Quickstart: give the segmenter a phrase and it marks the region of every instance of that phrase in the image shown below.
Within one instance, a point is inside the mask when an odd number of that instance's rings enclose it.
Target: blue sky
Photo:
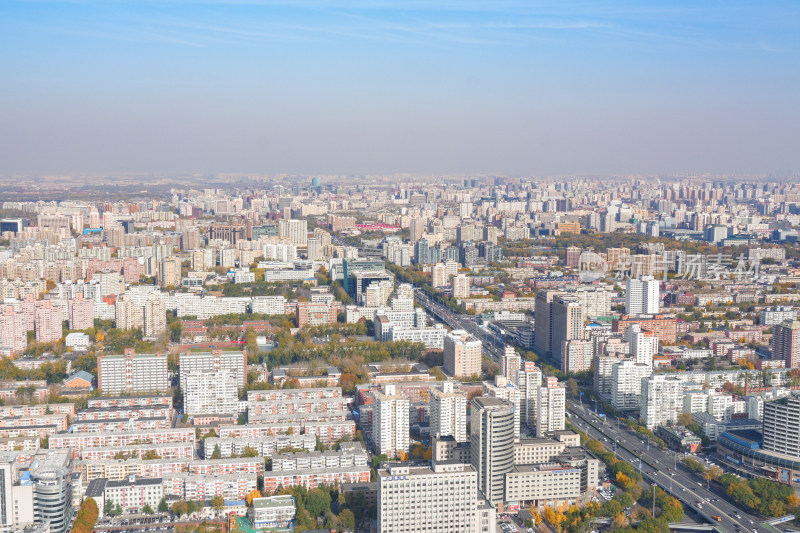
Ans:
[[[0,3],[0,87],[0,173],[213,172],[379,173],[402,172],[436,173],[479,172],[531,175],[583,173],[786,173],[800,171],[800,1],[549,2],[444,0],[362,1],[174,0],[170,2],[109,0],[7,1]]]

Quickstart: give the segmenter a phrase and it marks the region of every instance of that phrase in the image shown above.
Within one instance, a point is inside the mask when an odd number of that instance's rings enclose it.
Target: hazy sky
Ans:
[[[783,1],[622,1],[398,0],[372,1],[319,0],[29,1],[0,1],[0,173],[87,173],[125,171],[302,173],[481,172],[534,175],[557,173],[800,172],[800,0]]]

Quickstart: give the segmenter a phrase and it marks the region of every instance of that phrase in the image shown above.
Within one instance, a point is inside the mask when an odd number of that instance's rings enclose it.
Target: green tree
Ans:
[[[211,459],[220,459],[221,457],[221,453],[220,446],[217,444],[214,449],[211,456]]]
[[[340,512],[339,517],[339,522],[342,527],[349,530],[353,530],[355,527],[355,517],[353,511],[347,508],[345,508]]]
[[[212,506],[213,507],[215,511],[219,512],[223,510],[225,506],[225,502],[223,496],[221,495],[216,495],[212,498],[211,502]]]
[[[146,514],[154,514],[154,510],[152,508],[149,504],[145,504],[142,510],[143,513]]]
[[[250,446],[245,446],[243,450],[242,457],[248,458],[257,457],[258,457],[258,453],[256,449]]]
[[[325,511],[330,510],[332,500],[329,492],[320,488],[316,488],[309,491],[305,504],[306,508],[312,517],[317,517],[322,515]]]
[[[169,511],[169,507],[165,498],[164,499],[163,496],[158,505],[158,511],[161,513],[165,513]]]

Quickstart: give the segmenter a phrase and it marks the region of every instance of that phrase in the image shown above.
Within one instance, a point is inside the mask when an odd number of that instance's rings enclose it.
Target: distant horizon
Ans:
[[[792,176],[800,172],[800,98],[800,3],[786,0],[716,4],[660,0],[644,3],[628,0],[570,4],[515,0],[479,1],[257,0],[9,0],[0,10],[0,39],[5,77],[0,112],[0,174],[7,176],[150,174],[302,174],[376,175],[403,174],[592,175],[758,174]]]

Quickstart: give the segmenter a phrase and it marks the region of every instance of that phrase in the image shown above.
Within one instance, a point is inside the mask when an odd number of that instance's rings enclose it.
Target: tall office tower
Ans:
[[[465,275],[461,274],[453,277],[453,298],[459,299],[468,298],[470,295],[470,279]]]
[[[434,532],[441,533],[469,533],[481,531],[477,526],[477,474],[471,465],[461,464],[433,463],[432,467],[395,464],[378,470],[378,530],[382,533]]]
[[[579,267],[580,257],[582,249],[578,247],[569,247],[566,249],[565,260],[565,266],[571,268],[575,268]]]
[[[441,263],[437,263],[433,265],[431,270],[432,274],[432,287],[437,288],[446,286],[448,281],[447,272],[445,264]]]
[[[794,458],[800,458],[800,393],[794,391],[789,396],[773,401],[763,403],[763,449],[769,451],[788,455]]]
[[[412,244],[413,244],[420,240],[424,232],[425,226],[425,220],[419,217],[413,217],[410,222],[410,227],[409,225],[410,233],[409,238]]]
[[[552,357],[552,304],[554,297],[564,292],[553,290],[541,290],[536,294],[535,303],[535,320],[534,327],[535,331],[534,342],[535,351],[541,356],[545,358]]]
[[[136,354],[133,349],[128,348],[123,355],[113,355],[97,356],[97,374],[98,388],[102,393],[111,395],[165,392],[170,390],[167,359],[166,355],[158,354]]]
[[[166,305],[164,301],[157,296],[153,295],[144,303],[143,310],[143,333],[144,337],[151,338],[157,337],[167,329],[166,316]]]
[[[501,374],[511,383],[518,386],[518,373],[521,367],[521,357],[512,346],[506,345],[504,349],[504,354],[501,360]]]
[[[481,373],[482,347],[481,341],[464,330],[453,330],[445,336],[444,342],[443,365],[445,372],[456,378],[478,375]]]
[[[466,395],[460,392],[455,392],[453,382],[447,381],[442,383],[442,390],[433,390],[430,403],[430,430],[431,436],[442,437],[451,436],[458,442],[467,442],[466,424],[466,406],[467,402]]]
[[[33,497],[34,523],[39,524],[49,523],[49,530],[53,533],[63,533],[68,530],[72,513],[72,456],[70,451],[51,451],[45,455],[37,454],[34,458],[30,472],[30,481],[33,487],[32,493]]]
[[[683,385],[680,379],[662,374],[655,374],[648,377],[642,377],[642,395],[640,417],[647,428],[652,430],[658,426],[676,424],[678,415],[683,411]]]
[[[585,326],[584,305],[580,298],[572,296],[566,296],[560,295],[554,297],[551,306],[551,347],[550,351],[551,357],[558,359],[563,349],[563,343],[566,341],[583,339],[585,331]]]
[[[229,370],[222,370],[218,371],[197,371],[181,373],[181,389],[184,399],[184,412],[190,416],[207,415],[225,416],[234,417],[238,414],[238,389],[236,372]]]
[[[504,497],[505,474],[511,471],[514,465],[514,406],[509,402],[497,398],[487,397],[476,397],[471,400],[471,442],[470,447],[471,463],[478,475],[478,488],[493,507],[503,503]]]
[[[94,306],[92,301],[84,298],[82,294],[78,294],[70,301],[69,308],[69,325],[71,330],[82,330],[90,328],[94,326]]]
[[[536,424],[536,417],[538,397],[538,390],[542,385],[542,372],[533,364],[524,364],[518,373],[518,387],[520,391],[520,420],[527,426],[535,430]]]
[[[409,399],[397,391],[394,384],[385,384],[382,392],[374,393],[375,397],[373,431],[373,438],[377,453],[386,455],[390,457],[398,457],[408,452],[409,446]]]
[[[647,314],[655,314],[659,313],[660,307],[660,294],[659,281],[652,276],[642,276],[640,279],[630,278],[626,281],[626,314],[630,315]]]
[[[520,440],[521,433],[521,424],[522,420],[521,413],[521,409],[522,397],[520,391],[515,385],[511,383],[503,376],[497,375],[494,379],[494,383],[486,381],[482,383],[484,396],[498,398],[510,402],[514,408],[514,436],[515,442]]]
[[[238,388],[244,388],[247,384],[247,354],[243,351],[231,351],[213,350],[210,352],[186,352],[179,355],[179,367],[182,380],[184,373],[200,371],[214,371],[229,370],[235,373]],[[182,381],[181,382],[181,388],[183,388]]]
[[[566,398],[566,390],[563,384],[559,383],[556,377],[549,376],[545,378],[543,386],[538,389],[537,402],[537,411],[536,434],[539,438],[553,432],[564,430],[565,426]]]
[[[58,341],[62,336],[62,311],[53,307],[51,303],[47,301],[48,305],[37,307],[35,314],[35,337],[37,342],[44,343]]]
[[[788,321],[788,320],[773,326],[772,353],[772,358],[785,361],[785,368],[798,368],[800,365],[800,321]]]
[[[628,342],[633,356],[637,364],[642,364],[652,366],[654,355],[658,352],[659,340],[652,331],[642,331],[641,327],[637,324],[631,324],[625,331],[623,339]]]
[[[291,220],[279,220],[279,236],[282,238],[288,238],[292,244],[301,247],[306,247],[307,245],[308,232],[307,227],[307,221],[303,219],[304,220],[289,219]]]
[[[611,376],[611,403],[614,408],[620,410],[629,410],[641,407],[642,383],[642,378],[652,375],[652,365],[637,365],[633,359],[625,359],[613,365]]]
[[[177,257],[170,257],[160,261],[158,272],[158,279],[160,287],[180,287],[181,277],[181,260]]]

